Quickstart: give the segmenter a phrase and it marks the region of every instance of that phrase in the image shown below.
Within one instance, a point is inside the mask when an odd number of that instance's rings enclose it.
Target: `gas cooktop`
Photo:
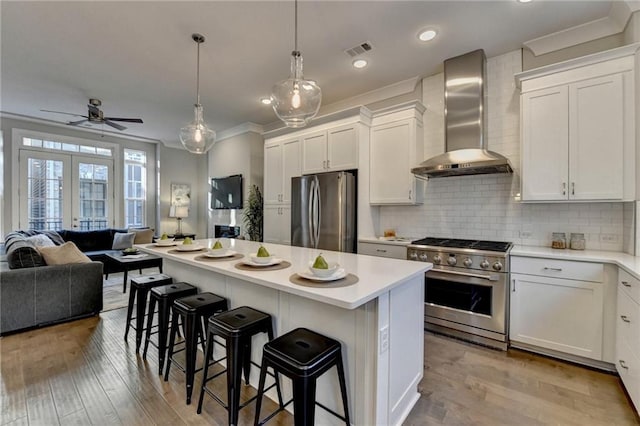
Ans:
[[[500,252],[507,252],[512,246],[511,242],[488,241],[478,240],[450,239],[446,238],[438,238],[428,237],[423,239],[412,241],[411,245],[456,248],[470,249]]]

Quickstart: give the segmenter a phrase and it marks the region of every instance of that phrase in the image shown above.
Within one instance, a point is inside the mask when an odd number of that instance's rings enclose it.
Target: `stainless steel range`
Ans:
[[[508,318],[509,263],[508,254],[512,246],[510,242],[483,241],[437,238],[426,238],[411,242],[407,251],[408,259],[433,263],[434,267],[425,274],[425,329],[457,337],[492,347],[507,350]]]

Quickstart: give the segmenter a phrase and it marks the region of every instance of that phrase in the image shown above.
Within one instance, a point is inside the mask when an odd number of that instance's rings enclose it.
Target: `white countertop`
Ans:
[[[392,239],[388,239],[391,237],[362,237],[357,241],[361,242],[383,244],[389,245],[406,246],[412,242],[416,238],[398,237],[393,237]]]
[[[509,253],[513,256],[522,256],[553,259],[578,261],[599,262],[616,264],[638,279],[640,279],[640,257],[636,257],[625,253],[608,251],[591,250],[554,249],[547,247],[527,246],[515,245]]]
[[[429,263],[417,262],[338,252],[264,243],[265,248],[273,255],[292,263],[291,267],[282,270],[268,271],[255,270],[249,271],[237,269],[234,265],[245,259],[236,259],[215,262],[194,260],[196,256],[202,255],[205,251],[177,253],[168,253],[173,247],[159,247],[149,244],[136,245],[139,249],[162,257],[261,285],[343,308],[354,309],[388,291],[409,278],[420,276],[433,266]],[[320,252],[328,262],[336,261],[349,273],[356,275],[359,279],[357,283],[349,286],[333,288],[311,287],[294,284],[289,281],[289,277],[296,272],[308,270],[308,265]],[[242,240],[233,240],[221,239],[230,249],[242,254],[247,258],[250,253],[255,253],[260,243]],[[194,243],[210,248],[216,239],[207,239],[195,240]]]

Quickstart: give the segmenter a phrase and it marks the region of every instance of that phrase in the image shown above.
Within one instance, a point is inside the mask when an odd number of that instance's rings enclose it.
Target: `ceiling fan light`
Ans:
[[[302,65],[303,60],[300,52],[295,51],[292,53],[291,66],[291,74],[289,78],[280,82],[275,84],[272,89],[271,104],[274,111],[278,118],[282,120],[287,127],[296,128],[304,127],[315,117],[319,110],[322,98],[321,88],[313,80],[305,80],[303,76]]]
[[[203,118],[203,110],[201,105],[195,105],[194,110],[195,117],[193,121],[186,126],[182,127],[179,134],[180,140],[183,145],[189,152],[197,154],[205,154],[215,143],[215,132],[206,125]]]

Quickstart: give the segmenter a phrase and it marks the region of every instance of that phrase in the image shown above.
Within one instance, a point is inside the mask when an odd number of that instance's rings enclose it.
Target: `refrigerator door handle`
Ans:
[[[318,249],[321,224],[321,219],[322,215],[321,208],[321,199],[320,194],[319,181],[317,177],[315,179],[316,183],[315,188],[316,193],[315,198],[315,214],[316,212],[315,219],[315,242],[314,247]]]
[[[314,231],[314,217],[313,213],[314,209],[315,187],[315,179],[312,179],[310,183],[308,205],[308,223],[309,235],[310,241],[312,246],[316,246],[314,239],[315,232]]]

